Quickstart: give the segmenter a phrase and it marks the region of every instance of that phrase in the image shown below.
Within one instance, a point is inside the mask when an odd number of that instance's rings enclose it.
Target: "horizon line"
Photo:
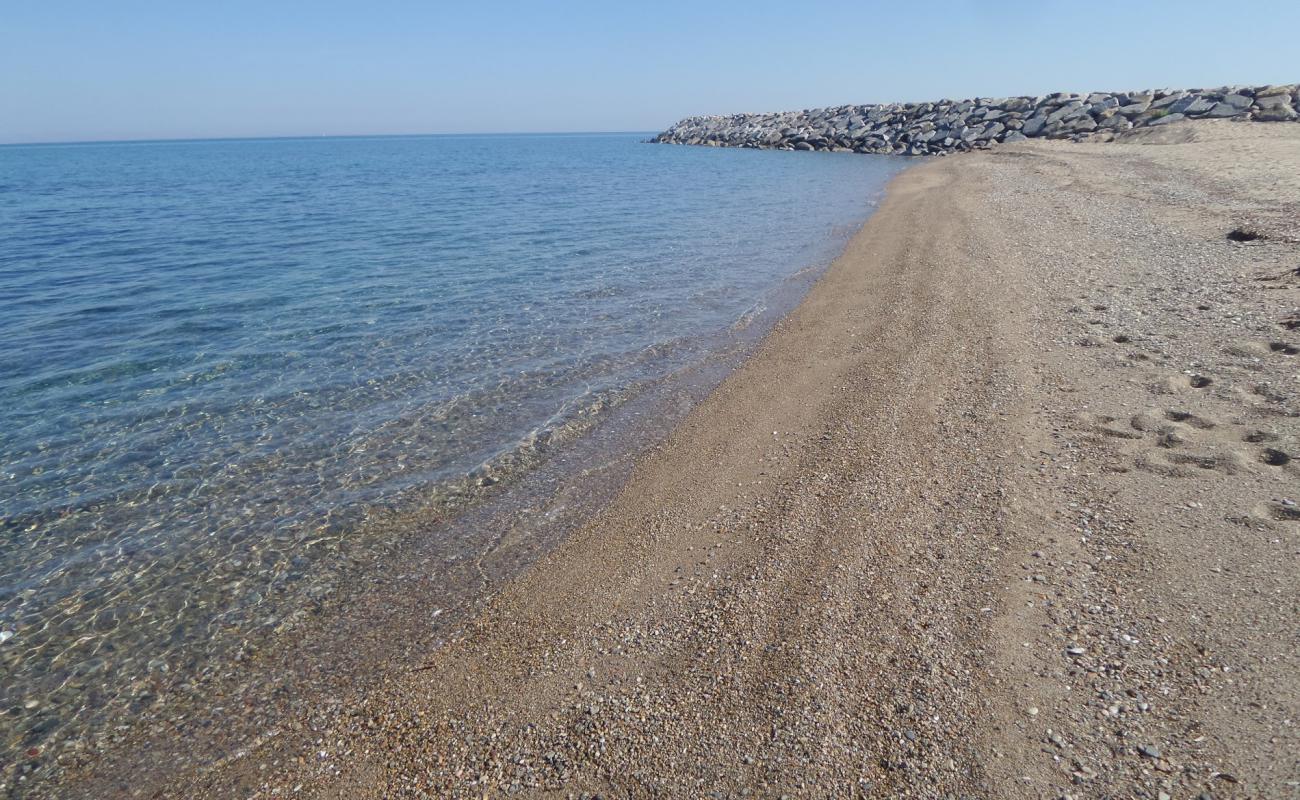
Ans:
[[[302,134],[275,136],[226,136],[66,140],[0,142],[0,148],[48,146],[76,146],[122,144],[146,144],[263,141],[291,141],[329,139],[382,139],[448,137],[525,136],[576,136],[645,134],[658,132],[647,130],[595,130],[591,131],[493,131],[471,132],[365,134]]]

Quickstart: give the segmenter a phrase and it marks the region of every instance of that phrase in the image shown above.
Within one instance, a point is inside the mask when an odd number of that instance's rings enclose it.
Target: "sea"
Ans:
[[[93,747],[264,637],[283,635],[327,586],[358,585],[392,544],[368,526],[371,518],[438,506],[453,516],[543,467],[573,443],[596,434],[625,407],[763,334],[832,260],[880,200],[886,182],[908,163],[896,157],[685,147],[644,143],[645,134],[571,134],[131,142],[0,146],[0,758],[11,784],[35,763]],[[458,547],[432,527],[416,532],[424,552]],[[654,413],[659,432],[681,404]]]

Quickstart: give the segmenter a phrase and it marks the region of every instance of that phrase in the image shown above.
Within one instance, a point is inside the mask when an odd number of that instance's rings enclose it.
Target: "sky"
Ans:
[[[557,2],[358,0],[0,0],[0,143],[140,139],[491,132],[654,131],[694,114],[785,110],[844,104],[1100,90],[1300,82],[1300,1],[1072,0],[931,0],[927,2],[712,0],[616,0]]]

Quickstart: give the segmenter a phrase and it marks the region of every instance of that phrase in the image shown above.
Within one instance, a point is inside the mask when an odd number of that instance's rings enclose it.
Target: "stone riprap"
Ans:
[[[917,103],[854,105],[791,112],[688,117],[653,138],[653,142],[714,146],[913,155],[942,155],[1036,137],[1078,140],[1111,139],[1118,133],[1135,128],[1158,126],[1192,118],[1227,118],[1262,121],[1295,121],[1300,119],[1300,84],[1249,87],[1241,86],[1187,90],[1155,90],[1083,94],[1061,93],[1037,97],[983,98]]]

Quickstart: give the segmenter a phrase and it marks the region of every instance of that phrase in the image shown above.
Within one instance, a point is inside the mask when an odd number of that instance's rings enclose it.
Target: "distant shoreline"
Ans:
[[[579,131],[426,133],[380,134],[341,134],[262,136],[200,137],[157,138],[13,142],[0,142],[0,148],[47,147],[189,143],[254,142],[336,140],[409,139],[432,138],[463,138],[556,137],[655,135],[655,131]]]

